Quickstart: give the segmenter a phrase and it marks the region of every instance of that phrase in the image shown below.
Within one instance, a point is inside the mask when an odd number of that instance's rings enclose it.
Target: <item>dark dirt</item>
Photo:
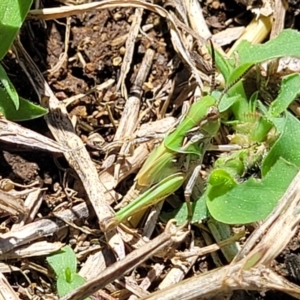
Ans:
[[[27,21],[21,32],[22,41],[25,47],[46,77],[52,89],[60,101],[80,93],[85,93],[98,84],[112,78],[117,82],[120,72],[126,39],[132,19],[133,9],[115,9],[110,11],[106,10],[72,17],[68,55],[68,59],[58,71],[49,74],[46,71],[56,65],[64,51],[65,29],[65,20],[49,21],[44,24],[38,21]],[[45,215],[61,203],[69,204],[82,196],[81,188],[75,178],[69,187],[77,192],[76,196],[68,196],[63,186],[63,171],[58,166],[66,167],[66,162],[62,157],[58,158],[59,164],[55,164],[52,155],[28,149],[19,149],[14,146],[2,145],[2,150],[0,154],[0,178],[9,178],[15,182],[23,184],[28,184],[37,180],[47,188],[46,205],[41,213]],[[111,110],[113,118],[117,123],[122,113],[125,101],[119,94],[115,93],[116,85],[102,95],[96,92],[73,102],[68,108],[69,113],[76,116],[78,120],[76,129],[80,137],[84,140],[92,131],[97,130],[107,142],[112,141],[115,132],[115,128],[106,112],[107,106]],[[154,88],[163,84],[168,76],[168,69],[167,64],[175,54],[171,46],[169,34],[165,21],[153,13],[144,12],[143,24],[155,24],[154,28],[147,32],[148,38],[142,35],[136,44],[133,64],[129,78],[126,83],[129,90],[133,81],[146,49],[152,47],[156,52],[148,81]],[[245,25],[252,17],[245,7],[250,1],[225,1],[205,1],[203,10],[210,28],[215,33],[226,28],[225,22],[230,18],[234,18],[231,26]],[[298,233],[278,258],[273,267],[277,272],[298,284],[300,280],[299,272],[300,266],[300,238]],[[16,63],[12,55],[8,55],[4,61],[7,71],[21,96],[36,102],[37,98],[28,79]],[[293,298],[279,292],[268,292],[264,295],[250,292],[238,291],[231,299],[291,299]],[[294,27],[299,24],[300,6],[299,1],[290,1],[290,9],[286,23],[286,27]],[[45,135],[50,135],[42,118],[34,121],[23,122],[23,125]],[[101,164],[105,154],[91,151],[91,155],[95,159],[97,164]],[[27,282],[20,282],[18,277],[10,276],[9,280],[12,285],[19,284],[25,286]],[[32,272],[29,276],[33,282],[41,283],[40,275],[36,272]],[[143,122],[155,120],[155,113],[150,113],[144,118]],[[52,1],[43,1],[45,7],[53,5]],[[149,99],[154,96],[151,91],[145,94]],[[297,264],[297,268],[290,267]],[[11,225],[6,223],[7,228]]]

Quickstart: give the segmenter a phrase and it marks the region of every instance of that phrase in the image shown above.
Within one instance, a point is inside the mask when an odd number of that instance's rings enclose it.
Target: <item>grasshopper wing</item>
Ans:
[[[177,169],[173,162],[174,158],[174,152],[170,151],[165,148],[163,144],[152,151],[152,152],[145,162],[143,166],[137,175],[135,179],[139,185],[144,186],[150,186],[158,182],[172,174],[176,173]]]

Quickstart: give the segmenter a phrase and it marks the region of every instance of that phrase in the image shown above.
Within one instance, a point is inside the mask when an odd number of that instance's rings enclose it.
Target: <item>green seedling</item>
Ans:
[[[47,261],[55,273],[57,278],[57,291],[60,298],[72,291],[86,282],[86,280],[77,273],[77,260],[76,256],[74,252],[70,246],[64,246],[59,252],[47,257]],[[90,300],[90,298],[85,298],[88,299]]]
[[[222,121],[234,131],[232,135],[232,142],[239,144],[242,149],[220,157],[216,162],[207,182],[206,191],[192,207],[193,214],[192,222],[200,221],[208,217],[207,209],[213,218],[224,223],[248,223],[265,218],[273,209],[295,175],[300,165],[299,157],[300,123],[290,114],[286,110],[288,106],[300,92],[299,75],[295,74],[285,77],[282,82],[280,93],[268,109],[259,101],[257,92],[247,98],[241,78],[249,68],[264,61],[284,56],[300,56],[300,34],[292,30],[285,30],[278,37],[262,45],[251,45],[246,42],[241,43],[236,55],[238,59],[233,58],[226,60],[217,54],[216,65],[223,75],[229,88],[222,93],[215,92],[210,96],[206,96],[193,104],[187,114],[179,124],[149,156],[136,178],[137,185],[149,189],[131,203],[116,213],[115,217],[106,221],[107,229],[115,226],[136,212],[160,201],[178,189],[187,179],[186,173],[191,173],[189,166],[193,162],[197,161],[199,165],[193,172],[193,176],[199,172],[200,164],[212,138],[217,134],[219,127],[218,110],[224,115]],[[180,222],[185,222],[187,215],[191,218],[191,211],[185,207],[176,214],[168,214],[168,218],[175,217]],[[253,167],[258,167],[261,178],[246,178],[247,171]],[[191,189],[184,194],[188,203],[193,185],[189,180],[187,185]],[[293,44],[293,47],[286,46]]]
[[[0,65],[0,114],[13,121],[20,121],[27,120],[39,117],[47,113],[47,110],[19,96],[1,64]],[[20,29],[32,4],[32,0],[2,0],[0,7],[0,60],[2,60],[7,53]]]

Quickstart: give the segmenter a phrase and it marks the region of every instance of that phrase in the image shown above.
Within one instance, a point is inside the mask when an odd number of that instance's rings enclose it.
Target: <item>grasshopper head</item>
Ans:
[[[201,125],[201,129],[210,136],[213,137],[216,135],[220,127],[220,116],[218,108],[216,106],[212,106],[207,109],[207,112],[205,120],[201,121],[203,122]]]

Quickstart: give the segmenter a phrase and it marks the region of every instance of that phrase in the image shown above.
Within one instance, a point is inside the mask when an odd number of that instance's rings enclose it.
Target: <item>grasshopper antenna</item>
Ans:
[[[225,87],[220,96],[219,101],[220,101],[225,94],[237,83],[251,70],[253,66],[252,65],[247,69],[237,78]]]
[[[213,43],[211,39],[209,40],[211,48],[212,64],[212,74],[210,86],[210,95],[214,89],[215,91],[216,85],[216,72],[215,55],[215,51]]]

